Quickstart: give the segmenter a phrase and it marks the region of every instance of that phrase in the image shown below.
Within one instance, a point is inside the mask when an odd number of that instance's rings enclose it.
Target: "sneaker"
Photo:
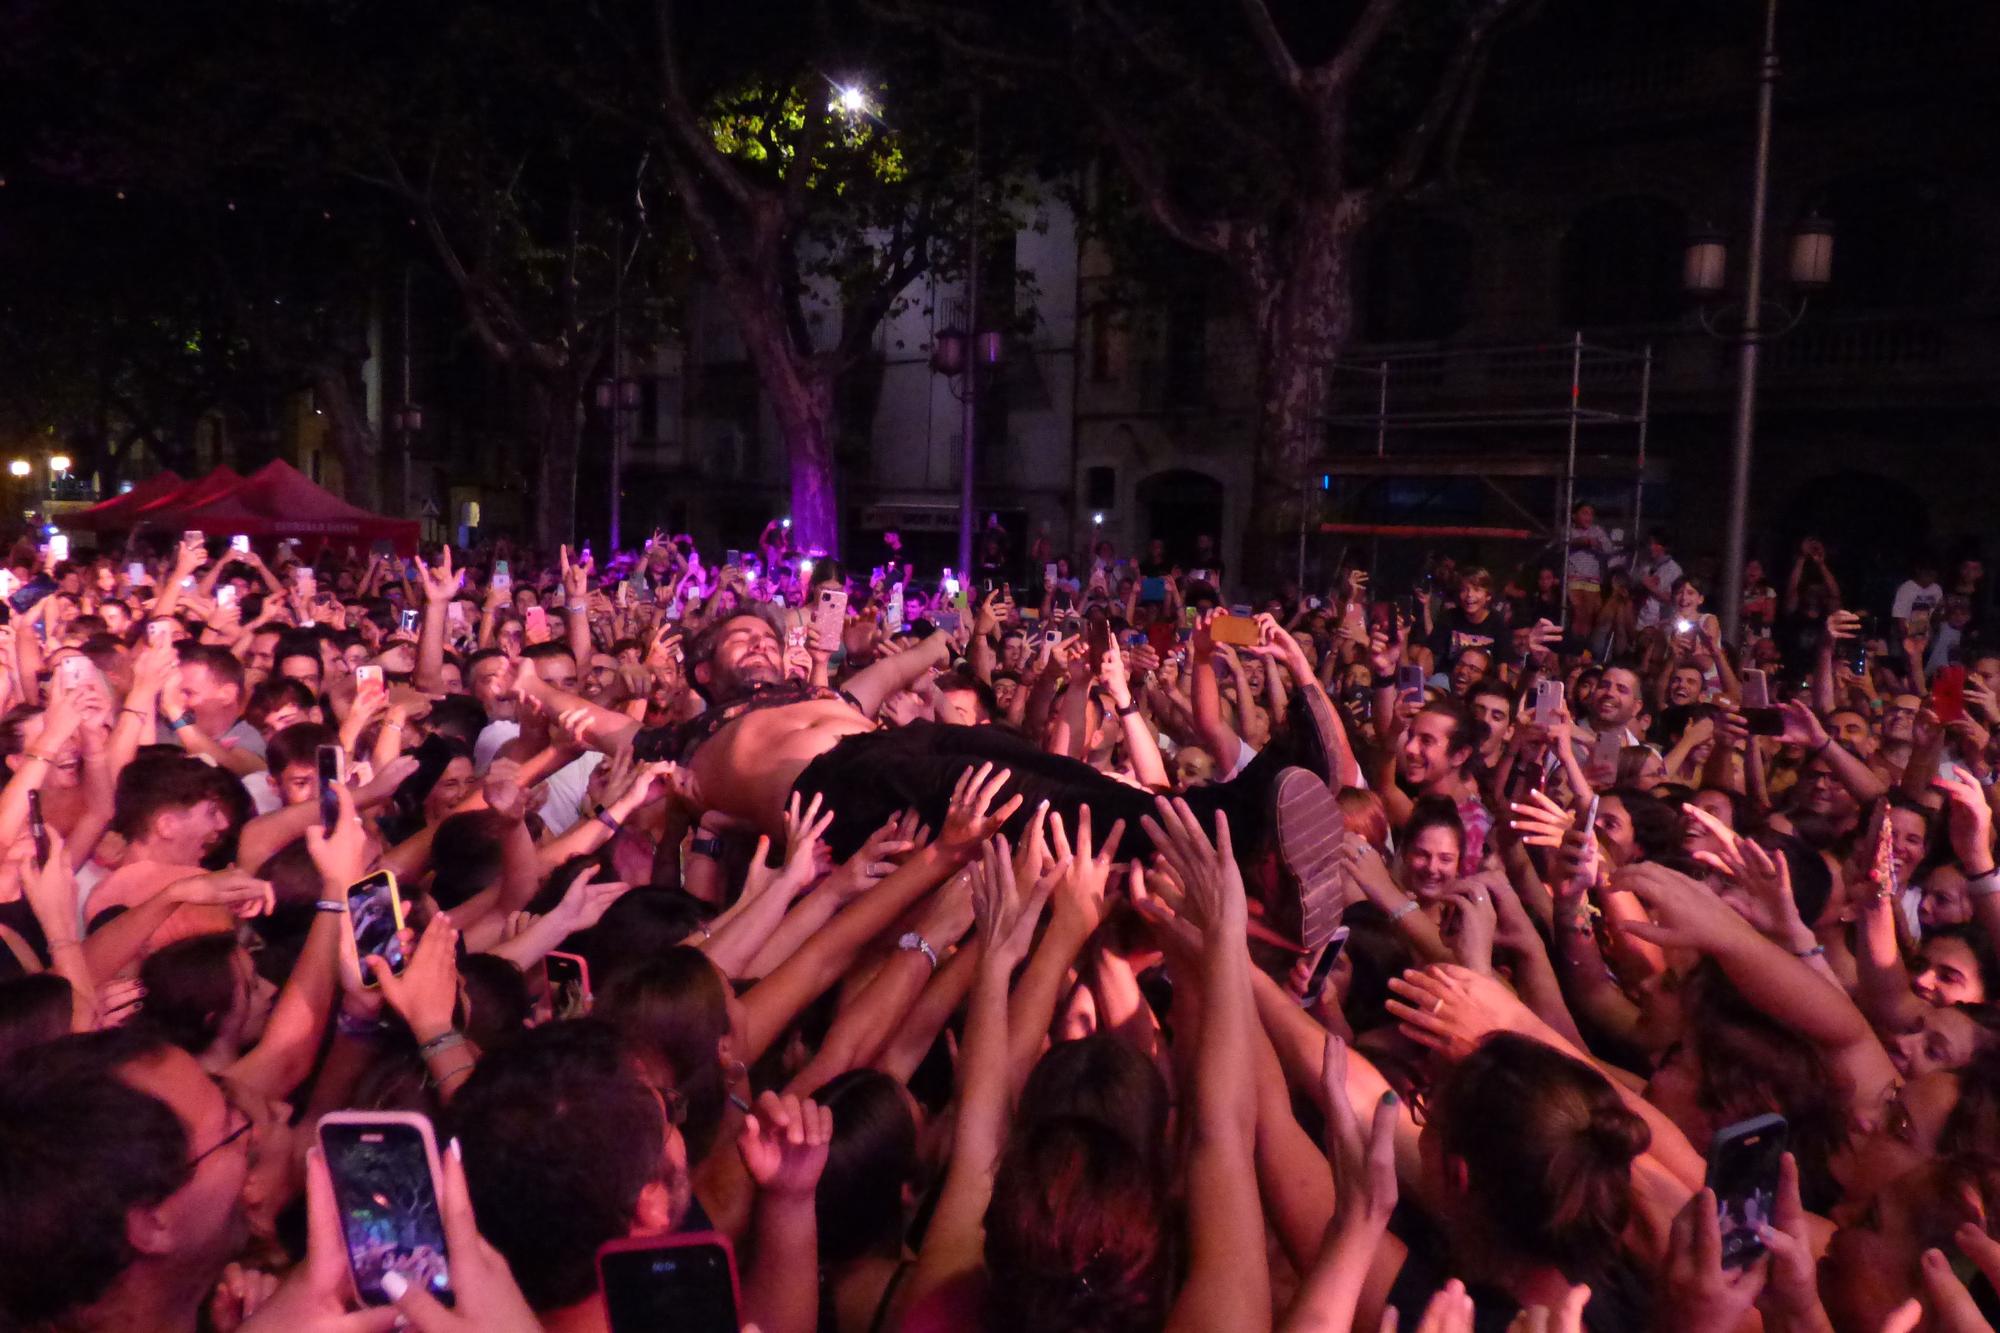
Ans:
[[[1284,874],[1283,888],[1274,904],[1274,924],[1296,925],[1297,938],[1306,952],[1316,949],[1337,929],[1345,903],[1344,884],[1334,864],[1347,827],[1337,801],[1325,782],[1308,768],[1289,768],[1279,775],[1271,794],[1273,839]]]

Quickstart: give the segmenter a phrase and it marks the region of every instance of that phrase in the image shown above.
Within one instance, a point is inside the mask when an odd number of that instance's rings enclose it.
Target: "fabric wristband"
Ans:
[[[2000,867],[1983,875],[1967,879],[1966,891],[1968,896],[1974,898],[1986,898],[2000,893]]]

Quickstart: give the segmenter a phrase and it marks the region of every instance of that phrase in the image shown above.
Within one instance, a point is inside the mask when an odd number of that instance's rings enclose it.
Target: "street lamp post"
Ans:
[[[1766,0],[1760,63],[1743,300],[1738,327],[1725,333],[1705,307],[1701,323],[1711,334],[1737,342],[1737,379],[1721,594],[1721,625],[1726,642],[1739,642],[1744,570],[1747,555],[1750,496],[1762,343],[1790,332],[1804,315],[1809,294],[1828,283],[1832,257],[1832,227],[1813,215],[1794,227],[1788,257],[1789,279],[1802,298],[1796,308],[1773,307],[1780,319],[1774,328],[1765,326],[1764,270],[1773,112],[1779,61],[1776,49],[1777,0]],[[1727,247],[1721,234],[1706,230],[1691,238],[1685,254],[1682,279],[1688,292],[1705,300],[1720,297],[1726,284]]]

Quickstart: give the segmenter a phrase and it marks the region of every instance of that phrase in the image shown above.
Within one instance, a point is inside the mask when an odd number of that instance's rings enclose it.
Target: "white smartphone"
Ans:
[[[1742,699],[1744,708],[1766,708],[1771,707],[1767,674],[1763,669],[1747,668],[1742,671]]]
[[[245,534],[235,534],[230,541],[230,550],[234,553],[240,555],[250,553],[250,538]]]
[[[372,685],[380,689],[384,683],[384,669],[378,664],[364,664],[354,669],[357,689]]]
[[[1563,705],[1565,686],[1561,680],[1544,679],[1537,682],[1533,711],[1533,722],[1537,727],[1546,728],[1557,722]]]
[[[218,607],[231,607],[237,605],[238,595],[238,589],[232,584],[222,584],[215,589],[215,599]]]
[[[66,692],[73,692],[80,687],[95,674],[94,665],[89,658],[79,652],[63,659],[57,666],[57,676]]]
[[[50,535],[48,542],[48,550],[51,558],[56,564],[70,559],[70,542],[67,534],[58,532]]]

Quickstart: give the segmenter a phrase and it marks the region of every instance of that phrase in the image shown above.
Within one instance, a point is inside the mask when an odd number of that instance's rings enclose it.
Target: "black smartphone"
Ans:
[[[1783,1115],[1767,1114],[1729,1125],[1716,1133],[1708,1152],[1706,1184],[1716,1193],[1724,1268],[1743,1268],[1766,1252],[1758,1229],[1774,1221],[1781,1160],[1788,1142],[1788,1125]]]
[[[50,855],[50,843],[42,806],[40,790],[31,788],[28,793],[28,822],[37,866],[47,865]]]
[[[1741,713],[1751,736],[1780,736],[1784,730],[1783,710],[1773,707],[1742,708]]]
[[[583,1017],[588,1013],[592,999],[587,961],[579,955],[552,950],[544,959],[545,982],[548,994],[550,1013],[556,1019]]]
[[[1846,663],[1856,676],[1866,675],[1868,663],[1868,644],[1876,635],[1876,618],[1872,612],[1856,613],[1859,624],[1855,636],[1845,644]]]
[[[336,829],[340,816],[339,787],[345,781],[346,771],[345,751],[340,745],[322,745],[317,748],[316,758],[320,815],[323,830],[330,835]]]
[[[1397,669],[1397,691],[1399,703],[1412,703],[1421,705],[1424,701],[1426,685],[1425,677],[1422,666],[1405,664]]]
[[[397,934],[404,926],[403,905],[393,871],[379,870],[350,887],[348,897],[350,924],[354,937],[358,957],[381,956],[394,973],[400,974],[407,963]]]
[[[1313,967],[1305,991],[1305,1001],[1309,1004],[1315,1001],[1322,991],[1333,968],[1342,954],[1350,933],[1349,927],[1341,926],[1334,930]]]
[[[440,1166],[429,1120],[412,1112],[331,1112],[318,1122],[318,1138],[329,1170],[355,1288],[364,1305],[379,1306],[393,1303],[381,1279],[392,1271],[447,1306],[454,1305],[438,1189]]]
[[[598,1251],[597,1267],[611,1333],[654,1333],[667,1328],[680,1333],[738,1333],[740,1294],[733,1252],[727,1238],[710,1231],[632,1238],[610,1242]]]

